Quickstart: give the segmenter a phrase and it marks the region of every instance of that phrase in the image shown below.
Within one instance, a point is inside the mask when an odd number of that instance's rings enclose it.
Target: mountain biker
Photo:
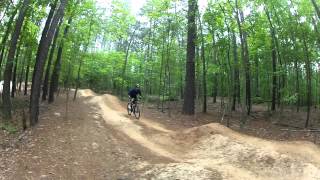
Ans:
[[[140,85],[138,84],[136,84],[135,88],[134,88],[128,91],[130,92],[128,92],[129,98],[133,99],[133,103],[136,103],[138,99],[137,95],[142,96],[140,88]]]

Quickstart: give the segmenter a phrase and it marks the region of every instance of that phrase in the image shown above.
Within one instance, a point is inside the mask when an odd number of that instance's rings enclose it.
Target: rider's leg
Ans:
[[[137,103],[136,105],[137,101],[137,97],[134,97],[133,100],[133,106],[134,104],[133,112],[135,112],[135,110]]]
[[[133,108],[132,103],[132,98],[133,97],[129,96],[130,109],[131,113]]]

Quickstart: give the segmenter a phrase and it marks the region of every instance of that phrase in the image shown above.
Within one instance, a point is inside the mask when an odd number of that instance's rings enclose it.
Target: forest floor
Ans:
[[[24,132],[13,135],[0,131],[0,180],[9,179],[17,180],[32,179],[102,179],[201,179],[249,179],[320,180],[320,148],[311,142],[303,141],[276,141],[280,136],[282,127],[270,132],[266,126],[266,131],[250,131],[260,120],[252,121],[253,126],[249,126],[240,134],[237,129],[236,116],[230,119],[232,130],[218,123],[222,118],[212,119],[212,114],[189,117],[178,115],[177,110],[172,110],[169,118],[167,113],[161,113],[155,110],[155,106],[142,104],[142,118],[139,120],[127,115],[124,102],[119,101],[116,97],[108,94],[102,95],[96,94],[90,90],[81,90],[78,99],[74,102],[70,102],[66,114],[66,99],[61,95],[54,104],[49,106],[45,103],[41,104],[39,125]],[[304,136],[289,136],[293,139],[304,139]],[[268,138],[263,139],[247,134]],[[179,105],[170,104],[177,109]],[[276,126],[276,122],[268,126]],[[256,113],[254,119],[259,119]]]

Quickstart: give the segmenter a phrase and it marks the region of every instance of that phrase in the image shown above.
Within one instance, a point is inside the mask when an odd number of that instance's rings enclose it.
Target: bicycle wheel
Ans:
[[[131,110],[131,103],[128,103],[127,107],[128,115],[131,115],[132,111]]]
[[[134,114],[137,120],[138,119],[140,118],[140,110],[138,105],[135,105],[134,110]]]

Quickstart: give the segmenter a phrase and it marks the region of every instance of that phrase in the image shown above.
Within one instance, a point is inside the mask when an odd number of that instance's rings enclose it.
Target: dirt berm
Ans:
[[[320,148],[313,144],[308,142],[282,142],[265,140],[241,134],[223,126],[215,123],[178,131],[173,130],[153,121],[152,119],[143,119],[136,121],[126,115],[126,109],[122,106],[120,101],[116,97],[109,95],[97,95],[89,90],[82,90],[81,96],[89,97],[88,102],[99,106],[103,117],[106,123],[122,133],[126,135],[137,143],[153,152],[157,156],[162,156],[171,159],[172,163],[160,164],[155,164],[149,161],[137,166],[137,170],[144,170],[140,178],[163,179],[251,179],[255,179],[299,180],[303,179],[310,180],[320,180]]]

